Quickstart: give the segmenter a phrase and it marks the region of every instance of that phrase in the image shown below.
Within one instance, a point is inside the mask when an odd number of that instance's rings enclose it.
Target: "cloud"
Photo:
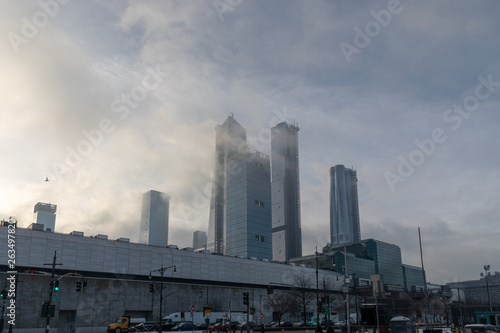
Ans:
[[[0,216],[16,216],[24,227],[32,221],[32,210],[37,201],[57,203],[57,231],[66,232],[79,229],[87,234],[104,233],[112,239],[127,237],[136,242],[142,193],[153,188],[171,195],[170,239],[182,247],[191,245],[193,230],[206,230],[208,222],[209,194],[214,162],[215,127],[232,112],[259,150],[270,153],[265,133],[284,114],[299,125],[303,245],[305,255],[324,245],[324,235],[329,235],[329,167],[340,163],[358,170],[362,238],[378,238],[401,246],[404,262],[419,266],[417,227],[421,227],[426,267],[430,281],[477,278],[476,261],[494,264],[494,248],[483,244],[495,244],[498,215],[498,157],[493,148],[498,146],[498,88],[494,82],[492,94],[454,130],[442,115],[473,93],[481,76],[500,82],[497,5],[493,3],[478,7],[465,1],[418,2],[401,1],[403,10],[348,63],[338,45],[342,42],[353,43],[356,25],[362,29],[375,18],[371,12],[387,9],[387,4],[282,1],[266,2],[244,1],[221,19],[211,2],[169,1],[86,1],[74,1],[65,5],[16,53],[7,38],[1,39],[0,155],[5,158],[1,168]],[[448,137],[392,192],[383,174],[388,171],[397,173],[401,160],[420,148],[415,141],[429,139],[436,128],[441,128]],[[23,17],[30,19],[42,9],[38,3],[18,2],[0,7],[0,34],[22,33]],[[144,81],[151,69],[164,73],[156,88],[144,90]],[[69,154],[75,163],[77,149],[88,149],[72,167],[67,163]],[[54,170],[54,162],[67,167],[60,176]]]

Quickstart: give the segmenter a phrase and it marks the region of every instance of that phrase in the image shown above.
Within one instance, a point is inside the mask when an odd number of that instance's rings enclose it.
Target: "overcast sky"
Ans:
[[[85,235],[106,234],[112,239],[127,237],[137,243],[142,194],[151,188],[171,195],[169,243],[191,247],[193,230],[208,230],[209,193],[214,163],[215,126],[231,114],[246,130],[253,148],[269,153],[269,128],[280,121],[297,122],[299,127],[303,254],[311,254],[329,241],[329,167],[340,164],[357,169],[362,238],[373,238],[401,246],[403,263],[420,266],[418,230],[420,226],[428,281],[441,284],[478,278],[485,264],[499,271],[500,179],[499,175],[500,117],[500,3],[493,1],[304,1],[236,0],[180,1],[56,0],[0,2],[0,151],[2,158],[0,177],[0,218],[15,217],[23,228],[33,222],[33,207],[38,201],[57,204],[56,232],[84,231]]]

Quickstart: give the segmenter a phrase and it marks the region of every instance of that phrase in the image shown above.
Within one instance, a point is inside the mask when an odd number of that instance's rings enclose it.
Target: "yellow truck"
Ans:
[[[130,329],[129,328],[133,327],[138,324],[143,322],[146,321],[145,318],[130,318],[130,316],[121,316],[123,317],[118,317],[116,321],[113,323],[108,325],[107,328],[107,332],[110,333],[119,333],[126,332]]]

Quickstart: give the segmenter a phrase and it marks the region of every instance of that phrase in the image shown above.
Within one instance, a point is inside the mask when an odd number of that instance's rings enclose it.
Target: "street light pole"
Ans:
[[[485,274],[486,282],[487,291],[489,307],[489,311],[492,312],[492,305],[490,295],[489,286],[488,275],[489,275],[488,271],[490,270],[490,265],[484,265]]]
[[[316,278],[316,296],[317,314],[317,325],[319,325],[319,314],[320,316],[319,308],[319,291],[318,272],[318,255],[317,248],[316,246],[315,256],[315,260]]]
[[[151,273],[154,272],[159,272],[161,277],[160,280],[160,308],[159,310],[160,314],[159,333],[162,333],[162,317],[163,311],[162,313],[163,299],[163,279],[164,273],[167,269],[172,268],[173,268],[173,273],[177,272],[176,271],[176,265],[165,267],[164,268],[162,264],[161,268],[154,270],[150,271],[149,277],[150,279],[152,278]]]

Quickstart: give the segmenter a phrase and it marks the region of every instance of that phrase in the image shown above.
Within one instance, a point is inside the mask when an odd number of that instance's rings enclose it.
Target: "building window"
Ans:
[[[255,235],[255,239],[260,242],[264,242],[264,236],[260,235]]]
[[[255,205],[257,205],[263,207],[264,207],[264,202],[263,202],[259,200],[255,200]]]

